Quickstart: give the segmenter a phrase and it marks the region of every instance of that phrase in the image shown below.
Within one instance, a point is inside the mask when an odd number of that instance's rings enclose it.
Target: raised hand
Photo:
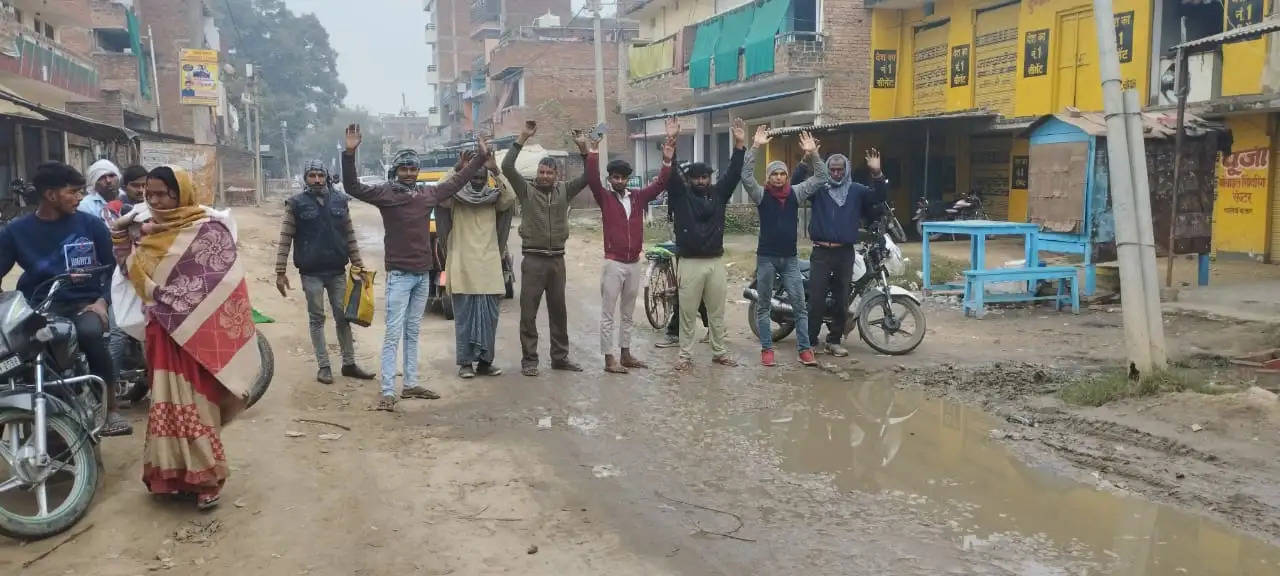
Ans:
[[[362,133],[359,125],[353,123],[346,128],[345,139],[346,151],[353,152],[359,147],[362,142]]]
[[[485,165],[488,170],[494,174],[499,174],[499,167],[496,158],[496,153],[488,153],[488,156]],[[486,148],[491,148],[491,143],[486,142]]]
[[[598,153],[599,149],[599,144],[600,140],[595,138],[588,138],[588,153]]]
[[[768,134],[769,128],[765,125],[758,126],[753,139],[753,147],[758,147],[766,145],[772,140]]]
[[[487,136],[478,136],[476,143],[476,153],[487,157],[492,152],[490,148],[491,144]]]
[[[524,126],[519,136],[519,140],[522,144],[534,136],[537,131],[537,122],[533,120],[526,120]]]
[[[664,163],[670,163],[674,158],[676,150],[676,139],[672,137],[668,137],[664,142],[662,146],[663,159]]]
[[[733,138],[734,148],[744,148],[746,141],[746,124],[743,119],[734,117],[732,124],[731,132]]]
[[[799,144],[802,151],[806,154],[816,154],[819,146],[817,140],[813,137],[811,133],[807,131],[803,131],[800,135]]]
[[[676,117],[670,116],[665,119],[665,129],[667,138],[672,139],[678,137],[681,129],[679,121]]]
[[[455,167],[455,171],[460,171],[465,166],[476,156],[476,150],[464,150],[460,153],[457,166]]]
[[[871,148],[867,150],[865,157],[869,171],[873,176],[877,176],[881,174],[881,156],[879,151],[875,148]]]
[[[581,152],[585,154],[588,150],[588,141],[587,134],[581,130],[575,129],[572,133],[572,139]]]

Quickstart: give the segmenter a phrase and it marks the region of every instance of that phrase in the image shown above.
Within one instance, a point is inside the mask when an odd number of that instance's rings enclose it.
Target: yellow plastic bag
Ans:
[[[372,323],[374,311],[374,297],[373,288],[375,271],[354,267],[348,271],[346,286],[344,313],[345,318],[348,322],[363,327],[369,327]]]

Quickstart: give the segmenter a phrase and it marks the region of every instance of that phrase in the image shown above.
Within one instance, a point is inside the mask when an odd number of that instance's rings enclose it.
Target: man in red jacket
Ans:
[[[663,147],[663,164],[657,179],[644,188],[632,190],[627,188],[627,182],[633,172],[630,164],[621,160],[612,161],[607,165],[609,187],[607,191],[600,181],[599,156],[596,146],[592,144],[586,162],[587,182],[602,213],[605,259],[601,280],[602,312],[600,333],[602,353],[605,357],[605,372],[625,375],[629,368],[642,369],[648,367],[631,354],[631,335],[633,324],[633,315],[643,273],[640,263],[644,237],[643,220],[645,208],[665,189],[675,151],[675,140],[672,134],[674,119],[668,119],[667,126],[668,137]],[[614,317],[619,305],[621,299],[620,358],[613,355]]]

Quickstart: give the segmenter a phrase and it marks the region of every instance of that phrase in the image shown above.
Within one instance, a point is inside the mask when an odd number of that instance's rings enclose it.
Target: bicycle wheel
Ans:
[[[646,285],[644,291],[645,310],[647,318],[654,329],[664,329],[670,321],[674,308],[672,300],[675,296],[676,288],[670,262],[652,261],[646,275]]]

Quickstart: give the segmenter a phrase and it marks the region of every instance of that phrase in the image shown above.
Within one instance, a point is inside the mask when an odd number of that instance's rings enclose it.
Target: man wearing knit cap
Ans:
[[[343,309],[346,284],[345,274],[348,263],[357,268],[364,268],[355,235],[346,196],[335,191],[330,183],[328,171],[322,160],[311,160],[304,167],[305,190],[287,200],[278,245],[276,264],[276,286],[283,297],[291,287],[285,270],[292,244],[294,264],[298,268],[309,314],[311,337],[318,367],[317,380],[323,384],[334,383],[324,331],[326,295],[335,323],[342,356],[342,376],[369,381],[375,376],[356,365],[353,335]]]
[[[758,208],[760,229],[757,252],[757,288],[759,295],[755,319],[761,344],[761,363],[765,366],[776,365],[772,336],[771,308],[775,279],[780,279],[790,305],[795,311],[795,316],[799,361],[806,366],[816,365],[809,337],[809,319],[797,252],[798,209],[800,205],[829,182],[827,171],[818,154],[818,143],[807,131],[800,134],[800,147],[805,155],[805,160],[817,166],[817,175],[794,185],[790,184],[787,165],[780,161],[771,161],[766,168],[767,177],[763,188],[754,176],[756,149],[769,143],[768,128],[762,125],[756,131],[751,148],[745,154],[742,177],[743,188]]]
[[[342,158],[344,190],[352,196],[378,207],[383,218],[385,263],[387,268],[386,293],[386,328],[381,357],[381,396],[377,410],[394,411],[398,397],[395,392],[396,363],[399,344],[402,339],[405,345],[403,369],[404,387],[400,397],[407,398],[438,399],[439,395],[418,383],[418,340],[422,317],[425,311],[434,261],[428,223],[433,209],[458,192],[483,168],[490,153],[485,141],[477,142],[477,149],[462,152],[462,167],[450,177],[431,187],[418,189],[416,185],[418,170],[417,154],[409,149],[396,154],[393,178],[377,187],[360,184],[354,154],[363,140],[359,125],[351,124],[346,131],[346,146]]]

